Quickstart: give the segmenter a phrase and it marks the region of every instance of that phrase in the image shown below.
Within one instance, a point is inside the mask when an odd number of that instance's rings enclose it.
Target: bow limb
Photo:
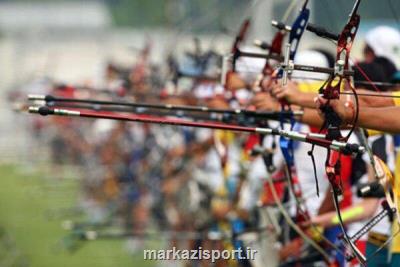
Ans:
[[[333,194],[333,200],[336,211],[337,211],[337,215],[342,232],[343,236],[343,238],[350,247],[352,251],[354,256],[355,256],[362,266],[366,266],[366,258],[359,250],[351,240],[350,236],[348,235],[346,230],[344,224],[340,210],[339,199],[338,193],[334,189],[332,190]]]
[[[235,72],[236,70],[236,62],[240,56],[241,55],[240,46],[243,42],[244,41],[246,36],[249,31],[251,24],[251,22],[249,18],[248,18],[244,20],[241,26],[238,34],[235,39],[234,43],[231,49],[232,59],[232,71]]]
[[[287,180],[289,184],[289,189],[291,192],[294,198],[297,211],[298,215],[300,215],[300,218],[304,218],[306,220],[310,220],[310,215],[307,209],[305,211],[302,207],[302,202],[298,199],[303,197],[302,193],[301,188],[296,189],[294,182],[293,184],[293,179],[287,179]],[[318,235],[321,240],[322,241],[328,246],[332,249],[334,249],[337,253],[342,254],[344,254],[343,253],[340,248],[324,236],[320,229],[313,223],[311,223],[309,227],[311,228],[314,233]],[[289,170],[287,165],[286,164],[285,169],[285,170],[287,177],[291,177],[291,175],[290,170]],[[296,192],[298,190],[299,194]]]
[[[292,174],[292,172],[294,169],[294,148],[293,141],[281,135],[279,142],[281,150],[285,160],[285,171],[289,186],[289,188],[294,198],[295,198],[298,215],[305,218],[309,217],[307,212],[303,211],[301,204],[298,198],[299,193],[301,196],[301,190],[300,185],[297,191],[296,190]],[[310,12],[308,8],[307,9],[308,0],[305,0],[301,10],[291,27],[287,49],[285,57],[285,61],[293,61],[299,44],[309,20]],[[286,102],[281,102],[281,111],[291,111],[290,105]],[[295,121],[293,116],[290,121],[290,130],[294,130],[293,129]],[[283,72],[283,76],[282,84],[285,85],[287,77],[287,72]],[[281,121],[281,128],[284,129],[283,118]]]
[[[287,33],[287,29],[283,29],[277,31],[269,47],[269,54],[271,54],[282,55],[282,51],[283,41]],[[296,8],[297,4],[297,0],[292,0],[292,1],[286,11],[282,18],[282,23],[286,24],[289,17],[293,10]],[[263,69],[263,75],[271,75],[273,72],[273,68],[270,63],[269,59],[267,59],[265,65]]]
[[[292,219],[285,209],[284,206],[279,197],[272,180],[269,177],[267,180],[273,199],[279,210],[279,211],[284,218],[285,220],[292,229],[311,246],[320,253],[326,263],[330,263],[330,258],[329,256],[324,249],[306,234]]]
[[[294,22],[291,27],[291,30],[289,35],[290,53],[290,60],[294,60],[296,54],[300,43],[300,39],[301,39],[308,24],[308,23],[310,16],[310,11],[307,7],[309,0],[305,0],[302,8],[299,14]]]

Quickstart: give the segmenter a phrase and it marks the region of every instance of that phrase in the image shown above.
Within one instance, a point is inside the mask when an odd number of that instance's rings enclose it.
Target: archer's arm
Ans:
[[[344,223],[349,223],[367,219],[372,217],[376,211],[379,205],[380,199],[370,198],[372,199],[365,199],[361,202],[357,204],[345,209],[341,212]],[[338,219],[336,211],[332,211],[319,215],[318,215],[311,219],[311,223],[323,227],[329,227],[334,226],[339,224],[339,219]]]
[[[270,90],[272,95],[281,100],[285,100],[292,104],[298,105],[304,107],[311,108],[315,108],[314,101],[318,95],[317,93],[303,92],[300,90],[298,84],[294,82],[289,82],[286,86],[282,86],[278,83],[276,83],[269,85]],[[396,105],[393,96],[397,93],[373,92],[363,89],[357,89],[357,92],[359,101],[359,105],[365,107],[388,107]]]
[[[268,111],[280,111],[281,108],[279,103],[276,99],[272,98],[269,93],[258,93],[252,100],[252,105],[254,105],[257,110]],[[303,123],[316,127],[320,128],[323,122],[317,111],[315,109],[315,95],[312,95],[313,99],[310,98],[310,103],[314,103],[312,108],[306,108],[302,111],[304,112],[302,116],[295,118]],[[295,111],[302,110],[301,106],[292,105],[292,110]]]
[[[320,128],[323,124],[323,119],[319,116],[318,111],[314,110],[316,109],[311,109],[307,108],[303,110],[304,114],[300,117],[299,121],[310,126]]]
[[[240,78],[240,77],[237,73],[233,72],[228,72],[225,86],[227,90],[234,91],[242,88],[246,88],[250,87],[244,80]]]
[[[357,125],[361,127],[380,131],[385,132],[396,133],[400,133],[400,107],[387,107],[377,108],[365,107],[361,107],[359,111],[359,116],[357,121]],[[341,101],[334,100],[329,103],[346,124],[350,124],[352,122],[354,114],[354,110],[345,106]],[[317,100],[317,106],[318,108],[327,103],[325,99],[319,97]],[[324,114],[320,114],[321,116]]]
[[[300,106],[306,108],[315,108],[315,99],[319,94],[312,92],[304,92],[300,90],[296,82],[289,81],[287,85],[283,86],[277,82],[274,83],[269,86],[269,90],[272,96],[273,96],[279,100],[284,100],[291,104]]]
[[[376,96],[364,96],[361,94],[371,94],[371,93],[372,92],[364,89],[357,89],[357,93],[361,95],[358,96],[360,106],[367,107],[386,107],[395,106],[395,102],[393,97],[392,99],[391,96],[393,96],[393,93],[388,93],[376,92],[372,93],[372,95],[378,95]],[[381,97],[383,96],[387,96],[388,97]]]

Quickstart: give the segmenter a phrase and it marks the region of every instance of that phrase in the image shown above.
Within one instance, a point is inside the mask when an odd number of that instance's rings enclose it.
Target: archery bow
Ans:
[[[283,23],[273,22],[273,25],[278,25],[279,30],[275,38],[273,43],[282,45],[282,40],[285,33],[285,29],[290,29],[290,32],[288,42],[285,46],[284,66],[294,65],[294,59],[300,43],[300,40],[307,26],[310,15],[309,9],[307,8],[308,0],[305,0],[299,14],[296,18],[291,27],[285,26]],[[309,217],[309,213],[303,210],[302,205],[298,198],[299,194],[301,198],[301,187],[293,179],[292,171],[294,170],[294,155],[293,140],[287,138],[281,135],[279,142],[280,146],[285,162],[285,172],[290,190],[295,200],[297,211],[297,218],[304,219]],[[330,259],[327,253],[321,253],[322,248],[316,243],[311,243],[305,239],[310,244],[321,254],[327,263],[330,263]],[[320,231],[312,224],[312,229],[318,233],[326,243],[334,249],[338,250],[337,246],[332,243],[321,235]],[[291,109],[289,104],[285,101],[281,101],[281,111],[290,111]],[[287,83],[289,72],[283,71],[282,84],[284,87]],[[271,183],[270,184],[271,191],[275,201],[281,201],[275,197],[277,197],[275,189]],[[264,71],[266,75],[269,71],[271,74],[271,67],[267,61]],[[292,130],[295,122],[293,116],[290,121],[290,129]],[[307,236],[301,229],[297,229],[303,232],[298,234],[302,237]],[[282,118],[281,123],[281,128],[284,129],[284,122]],[[319,191],[317,186],[317,193],[319,196]],[[281,52],[278,49],[274,51]]]
[[[285,24],[274,21],[273,23],[279,30],[275,36],[271,46],[268,46],[269,50],[269,55],[275,55],[280,56],[282,48],[283,39],[287,31],[290,31],[289,41],[287,45],[286,58],[285,64],[289,66],[289,62],[292,63],[300,41],[301,37],[304,32],[307,25],[310,13],[307,8],[308,0],[306,0],[298,16],[291,27],[285,25]],[[280,139],[280,146],[286,162],[286,174],[289,181],[289,186],[296,200],[298,211],[301,211],[300,203],[297,198],[296,190],[294,189],[294,185],[292,181],[291,169],[294,167],[293,146],[292,140],[281,136]],[[235,70],[235,64],[236,60],[240,55],[240,51],[238,48],[238,43],[236,41],[232,51],[234,55],[233,59],[233,70]],[[267,58],[267,60],[263,72],[264,76],[272,73],[272,68]],[[313,68],[314,72],[317,69],[326,72],[333,72],[333,70],[321,68]],[[322,251],[324,250],[313,242],[308,242],[313,246],[317,245],[318,246],[317,251]],[[284,71],[284,83],[286,83],[288,75],[288,72]],[[245,32],[243,29],[248,29],[248,24],[243,24],[241,33]],[[288,214],[284,214],[287,211],[281,210],[282,214],[287,221]],[[287,104],[282,103],[282,111],[286,111]],[[293,116],[290,121],[292,130],[294,122]],[[327,254],[321,253],[327,261],[328,259]],[[303,237],[307,235],[303,232],[298,234]],[[309,67],[297,66],[297,68],[303,68],[310,69]],[[281,118],[281,127],[283,130],[283,118]],[[293,225],[293,221],[288,221],[289,225]],[[267,168],[269,164],[265,161]],[[298,227],[295,231],[300,230]],[[237,39],[241,40],[243,39],[239,38]]]
[[[307,29],[324,38],[329,38],[337,41],[337,51],[335,71],[325,83],[320,92],[324,98],[328,101],[327,105],[322,107],[322,112],[325,113],[325,122],[321,130],[327,129],[327,138],[331,140],[338,140],[347,141],[355,129],[358,116],[358,96],[354,89],[350,84],[349,75],[350,77],[349,67],[350,51],[358,29],[360,21],[360,17],[357,13],[361,1],[356,1],[355,3],[348,22],[340,35],[333,34],[323,28],[312,25],[307,26]],[[349,260],[357,258],[361,265],[365,265],[368,260],[358,249],[354,243],[385,217],[389,216],[391,218],[397,217],[397,223],[400,222],[397,204],[397,199],[392,197],[390,190],[394,188],[393,178],[390,172],[386,166],[380,159],[373,155],[363,131],[361,131],[361,142],[365,146],[370,158],[370,163],[374,171],[375,177],[379,184],[383,189],[385,200],[382,204],[383,210],[374,217],[354,235],[350,237],[346,232],[343,220],[340,212],[339,197],[342,193],[340,171],[340,152],[338,157],[334,158],[329,149],[326,162],[326,171],[328,178],[333,190],[333,199],[336,210],[339,223],[343,233],[342,238],[350,249],[352,253],[346,258]],[[328,104],[330,100],[339,98],[340,94],[350,94],[345,92],[340,92],[344,81],[348,82],[350,89],[355,97],[356,109],[353,120],[352,127],[347,136],[343,137],[340,132],[341,120]],[[290,66],[289,69],[297,69],[290,62],[286,61],[284,66]],[[315,162],[312,154],[313,148],[309,154],[311,157],[315,171]],[[371,257],[383,248],[389,241],[376,250]]]
[[[335,71],[334,75],[331,75],[325,84],[320,90],[320,94],[328,101],[327,105],[323,106],[321,110],[325,115],[325,121],[321,131],[326,130],[328,140],[347,140],[354,131],[355,123],[346,137],[343,137],[340,131],[342,121],[329,104],[329,101],[339,99],[340,95],[341,87],[344,81],[350,82],[348,76],[345,76],[345,70],[349,70],[349,60],[350,52],[360,24],[360,17],[358,13],[358,9],[362,0],[356,0],[353,9],[350,14],[349,19],[338,39]],[[340,164],[341,153],[335,157],[332,153],[330,149],[327,149],[327,157],[325,165],[325,169],[327,176],[332,188],[333,200],[337,213],[339,223],[343,233],[343,239],[345,240],[352,252],[352,257],[348,257],[348,259],[356,257],[362,266],[366,264],[366,259],[353,242],[351,238],[347,233],[341,215],[339,201],[339,196],[342,195],[341,180],[341,168]],[[354,120],[356,123],[358,115],[358,106],[357,104]],[[313,160],[313,166],[316,168],[311,149],[310,154]],[[354,94],[357,102],[358,102],[356,91],[352,88]]]
[[[320,90],[320,94],[328,101],[327,105],[320,108],[325,115],[325,121],[321,131],[327,130],[327,139],[332,140],[336,140],[347,141],[355,129],[358,116],[358,97],[354,88],[350,87],[355,98],[356,104],[356,109],[353,120],[353,125],[347,136],[343,137],[340,132],[340,128],[342,121],[329,105],[330,100],[339,98],[342,85],[346,81],[350,85],[349,75],[353,74],[349,70],[349,63],[350,53],[360,22],[360,17],[357,12],[361,1],[357,0],[355,3],[348,22],[339,36],[329,34],[325,31],[317,28],[313,25],[308,28],[320,35],[327,37],[331,36],[338,40],[335,68],[328,79]],[[386,195],[388,205],[386,205],[384,210],[371,220],[371,222],[361,229],[356,235],[349,237],[345,229],[340,210],[339,197],[342,193],[340,171],[341,173],[340,158],[340,154],[335,157],[328,148],[326,163],[326,172],[333,191],[333,199],[339,221],[343,234],[343,238],[352,252],[352,255],[348,257],[348,261],[356,256],[360,264],[365,265],[367,260],[363,254],[358,249],[354,243],[364,233],[370,229],[385,216],[395,211],[393,201],[390,200],[389,195]],[[295,69],[307,71],[305,66],[295,65],[290,59],[291,51],[289,43],[286,48],[285,61],[283,65],[283,84],[285,84],[290,73]],[[315,174],[315,161],[312,153],[313,147],[309,154],[311,156]],[[373,158],[371,158],[371,163],[375,166]],[[318,191],[318,182],[316,177],[317,193]]]

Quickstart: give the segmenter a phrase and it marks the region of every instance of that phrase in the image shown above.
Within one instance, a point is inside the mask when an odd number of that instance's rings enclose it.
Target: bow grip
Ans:
[[[303,34],[306,29],[309,19],[310,15],[310,10],[305,7],[303,9],[299,15],[296,19],[291,28],[289,39],[290,49],[290,60],[294,60],[300,41],[301,38]]]
[[[321,111],[325,114],[325,118],[328,132],[327,133],[327,139],[330,140],[338,140],[342,137],[340,131],[340,126],[342,125],[343,121],[339,116],[333,109],[330,105],[325,105],[321,107]]]

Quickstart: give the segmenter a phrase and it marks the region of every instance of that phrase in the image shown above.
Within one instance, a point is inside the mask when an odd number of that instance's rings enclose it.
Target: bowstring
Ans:
[[[360,73],[374,89],[376,92],[380,92],[383,90],[380,90],[372,80],[364,71],[359,65],[358,62],[349,57],[349,59],[354,65]],[[398,28],[400,29],[400,18],[395,9],[395,7],[391,0],[388,0],[388,2],[389,8],[392,14],[394,19],[396,22]]]
[[[372,80],[359,65],[357,61],[352,58],[349,53],[349,60],[355,67],[366,80],[367,83],[373,87],[376,92],[380,92],[383,90],[380,90],[377,86]],[[389,5],[392,13],[393,13],[394,18],[396,21],[399,27],[400,27],[400,18],[394,9],[394,6],[391,0],[388,0]],[[330,40],[333,44],[337,45],[337,42],[333,40],[326,38],[324,38]],[[331,17],[333,17],[332,16],[331,12],[326,12],[324,13]],[[337,1],[338,5],[342,5],[341,1]]]
[[[282,18],[282,22],[285,24],[287,24],[289,18],[291,14],[296,7],[298,3],[297,4],[297,0],[292,0],[289,6],[285,12]]]
[[[374,89],[377,92],[381,92],[381,91],[375,84],[372,80],[365,72],[360,66],[357,61],[354,60],[350,57],[349,59],[351,63],[355,64],[354,65],[360,73],[366,80],[368,83],[368,85],[371,85]]]
[[[362,93],[358,93],[358,96],[376,97],[389,98],[400,98],[400,96],[398,95],[392,95],[376,94],[372,94]],[[340,94],[347,95],[352,95],[352,93],[347,92],[343,92]]]

